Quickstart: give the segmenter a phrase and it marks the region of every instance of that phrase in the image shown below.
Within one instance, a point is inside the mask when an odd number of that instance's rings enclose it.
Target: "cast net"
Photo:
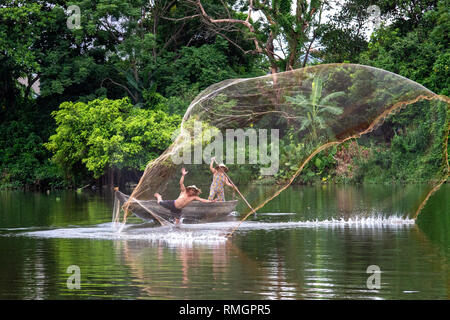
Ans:
[[[414,181],[422,184],[420,195],[416,193],[417,200],[411,201],[402,214],[415,218],[431,195],[446,181],[449,171],[447,142],[449,133],[449,98],[435,94],[421,85],[398,75],[372,67],[350,64],[327,64],[248,79],[231,79],[212,85],[199,94],[189,106],[171,146],[159,157],[148,164],[138,184],[130,196],[117,191],[113,219],[117,221],[133,213],[164,225],[172,223],[174,217],[171,212],[154,203],[154,194],[158,192],[166,199],[176,199],[179,193],[180,170],[184,166],[189,173],[185,178],[185,186],[195,184],[204,188],[203,198],[207,198],[212,178],[209,166],[212,156],[230,168],[227,174],[238,189],[226,188],[226,200],[232,200],[235,196],[239,201],[236,223],[230,233],[254,212],[259,210],[292,184],[303,181],[302,174],[305,167],[320,169],[315,159],[334,150],[333,158],[344,163],[344,171],[353,166],[353,172],[346,172],[348,180],[364,183],[364,173],[385,176],[396,182]],[[197,222],[205,218],[218,219],[221,215],[215,213],[221,204],[207,205],[187,214],[186,221]],[[359,160],[359,174],[354,161],[345,167],[345,156]],[[403,161],[405,169],[392,168]],[[230,207],[220,210],[235,210],[231,202]]]

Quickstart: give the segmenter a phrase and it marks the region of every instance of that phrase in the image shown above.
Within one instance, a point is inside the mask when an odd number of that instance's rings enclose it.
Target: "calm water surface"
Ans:
[[[339,186],[293,187],[284,192],[241,226],[231,239],[227,240],[224,236],[236,224],[235,220],[209,224],[185,225],[178,229],[153,226],[134,219],[119,233],[111,222],[112,206],[112,194],[86,191],[79,193],[71,191],[42,193],[0,191],[0,299],[297,299],[450,299],[450,184],[442,187],[429,202],[416,222],[409,217],[424,191],[424,186]],[[378,265],[381,270],[381,288],[369,290],[365,284],[369,275],[365,272],[369,265]],[[81,289],[68,289],[66,283],[69,276],[66,269],[72,265],[80,266],[81,273]],[[242,205],[237,209],[241,214],[246,212]],[[253,192],[264,193],[262,186]]]

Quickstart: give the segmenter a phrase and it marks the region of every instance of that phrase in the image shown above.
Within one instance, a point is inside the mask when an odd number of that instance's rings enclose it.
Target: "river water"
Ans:
[[[0,299],[450,299],[450,185],[446,184],[432,197],[416,221],[411,218],[411,211],[427,188],[419,185],[397,186],[298,186],[290,188],[241,225],[230,240],[225,235],[236,225],[237,217],[220,222],[191,225],[183,225],[179,228],[157,227],[134,218],[120,231],[111,221],[113,201],[111,192],[66,191],[43,193],[0,191]],[[69,265],[79,267],[81,277],[80,289],[69,289],[67,285]],[[367,273],[367,268],[374,265],[379,268],[379,287],[368,287],[367,282],[372,273]],[[242,215],[246,210],[241,203],[237,209]]]

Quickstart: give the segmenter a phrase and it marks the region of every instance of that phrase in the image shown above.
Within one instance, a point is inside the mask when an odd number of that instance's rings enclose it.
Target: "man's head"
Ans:
[[[201,193],[201,189],[197,188],[195,185],[191,185],[191,186],[186,187],[186,191],[189,196],[197,196]]]

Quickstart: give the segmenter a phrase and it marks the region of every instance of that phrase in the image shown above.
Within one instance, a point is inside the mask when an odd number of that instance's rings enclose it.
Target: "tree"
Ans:
[[[347,62],[357,63],[360,53],[367,50],[369,32],[371,27],[375,27],[372,22],[375,17],[373,13],[369,12],[369,8],[376,5],[379,10],[379,21],[386,26],[388,24],[400,29],[403,34],[414,29],[423,24],[424,18],[428,12],[437,9],[438,0],[380,0],[376,1],[368,0],[345,0],[337,2],[334,13],[329,14],[327,22],[321,25],[317,33],[321,48],[313,52],[313,56],[318,58],[324,63]]]
[[[125,2],[121,0],[97,0],[92,2],[76,1],[72,3],[79,5],[82,12],[82,29],[72,30],[77,43],[90,44],[85,50],[94,54],[98,57],[97,61],[102,69],[96,73],[102,75],[97,85],[108,93],[112,90],[121,92],[121,97],[125,94],[129,96],[134,104],[142,107],[150,104],[146,101],[157,93],[169,97],[173,95],[177,96],[187,90],[171,90],[179,79],[177,73],[191,73],[190,80],[188,86],[197,87],[196,95],[200,90],[222,79],[242,76],[251,69],[252,60],[240,58],[241,53],[232,54],[229,48],[220,44],[221,42],[215,34],[205,35],[201,23],[192,21],[174,21],[162,18],[177,10],[178,2],[173,0],[163,0],[157,1],[139,0]],[[205,62],[216,59],[221,61],[218,67],[227,72],[220,72],[220,79],[211,77],[207,80],[197,84],[197,76],[199,67]],[[177,63],[179,59],[186,61],[185,54],[190,55],[188,63]],[[213,50],[213,56],[207,54]],[[210,67],[206,62],[205,69]],[[177,65],[176,70],[171,66]],[[206,53],[208,57],[202,57]]]
[[[449,0],[441,0],[437,9],[431,10],[424,14],[421,21],[418,26],[413,29],[406,30],[399,24],[395,24],[381,28],[373,34],[367,50],[361,53],[358,61],[362,64],[370,65],[396,73],[422,84],[429,89],[439,94],[450,95],[450,70],[449,68],[450,56],[449,42],[448,35],[450,31],[450,22],[448,8],[449,4]]]
[[[170,0],[147,1],[98,0],[89,1],[79,0],[7,0],[0,3],[0,127],[6,134],[0,141],[0,181],[1,185],[30,186],[34,184],[47,187],[53,182],[60,184],[59,170],[49,161],[50,153],[43,145],[55,130],[55,124],[50,114],[64,102],[87,104],[97,98],[114,100],[129,97],[134,106],[149,110],[183,114],[187,106],[200,90],[222,79],[261,74],[259,60],[243,54],[215,34],[205,31],[200,21],[175,21],[163,19],[167,12],[176,10],[180,1]],[[72,13],[67,11],[68,5],[77,5],[81,11],[81,27],[70,30],[67,26],[67,20]],[[79,180],[93,175],[80,160],[70,170],[71,179]],[[40,95],[34,95],[30,86],[40,81]],[[18,78],[28,78],[28,85],[19,84]],[[26,145],[26,151],[20,152],[21,145]],[[204,0],[212,4],[216,0]]]
[[[316,31],[321,22],[322,13],[326,4],[325,1],[315,0],[310,1],[302,0],[284,0],[266,1],[252,0],[239,2],[231,1],[221,1],[222,6],[213,6],[199,0],[185,0],[181,18],[175,11],[168,19],[181,21],[189,19],[200,19],[211,32],[221,35],[245,54],[251,54],[262,55],[268,59],[273,74],[282,70],[291,70],[300,66],[304,66],[308,60],[308,56],[317,37]],[[236,35],[244,33],[247,45],[251,42],[251,47],[247,49],[235,41]],[[238,12],[232,9],[238,7]],[[282,52],[281,56],[278,51]]]
[[[300,94],[293,97],[286,97],[286,101],[290,102],[292,105],[300,107],[304,113],[297,118],[300,120],[300,130],[305,130],[311,128],[311,136],[313,140],[318,140],[317,129],[326,129],[325,120],[326,114],[337,115],[341,114],[343,112],[342,108],[335,106],[331,100],[343,95],[345,93],[341,91],[331,93],[322,98],[322,91],[323,83],[321,77],[315,77],[312,83],[312,90],[308,99],[304,95]]]
[[[34,1],[28,1],[8,0],[0,5],[0,72],[1,76],[0,95],[0,104],[4,109],[16,107],[16,102],[19,96],[23,95],[26,99],[31,93],[31,87],[40,77],[41,72],[40,59],[45,56],[45,50],[35,50],[39,48],[42,49],[47,45],[51,46],[46,27],[51,24],[57,25],[61,12],[52,11],[44,4],[37,3]],[[24,90],[20,90],[21,86],[17,81],[20,77],[28,79],[28,84]]]
[[[96,179],[109,172],[111,178],[109,184],[113,183],[113,172],[121,169],[142,171],[150,160],[154,159],[170,145],[172,134],[178,126],[181,119],[178,115],[170,116],[162,111],[145,110],[133,107],[128,98],[118,99],[119,100],[97,99],[86,103],[63,102],[58,111],[53,112],[57,125],[56,134],[51,136],[46,146],[53,154],[53,161],[59,165],[65,172],[66,178],[76,184],[84,177],[79,177],[80,167],[83,166]]]

